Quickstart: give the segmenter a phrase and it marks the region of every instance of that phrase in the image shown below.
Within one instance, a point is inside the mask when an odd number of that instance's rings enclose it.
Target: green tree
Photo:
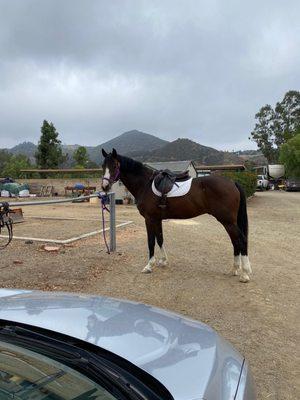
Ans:
[[[267,159],[269,163],[276,163],[279,159],[279,151],[281,145],[294,136],[295,136],[300,126],[300,92],[296,91],[288,91],[285,95],[282,101],[277,103],[274,110],[270,105],[264,105],[255,116],[257,121],[254,129],[251,133],[252,138],[257,144],[259,148]]]
[[[18,178],[24,178],[25,174],[20,171],[23,169],[27,169],[32,167],[32,166],[29,159],[26,155],[20,154],[12,156],[11,156],[5,165],[3,170],[3,174],[5,177]]]
[[[4,177],[4,169],[7,163],[10,159],[13,156],[6,150],[0,150],[0,177]]]
[[[46,169],[56,168],[62,163],[64,159],[60,143],[62,142],[58,138],[59,133],[56,130],[52,122],[48,123],[45,119],[41,128],[41,135],[37,151],[35,155],[36,161],[39,168]]]
[[[275,110],[275,114],[274,129],[276,133],[276,142],[277,146],[279,146],[287,141],[292,138],[300,127],[300,92],[296,91],[288,91],[285,95],[282,101],[276,104]]]
[[[280,155],[279,159],[285,166],[286,171],[286,175],[292,177],[300,177],[300,128],[299,133],[295,136],[282,145],[280,149]]]
[[[89,161],[89,157],[87,151],[87,149],[83,146],[79,146],[76,150],[73,155],[73,157],[76,163],[76,166],[82,168],[86,168]]]

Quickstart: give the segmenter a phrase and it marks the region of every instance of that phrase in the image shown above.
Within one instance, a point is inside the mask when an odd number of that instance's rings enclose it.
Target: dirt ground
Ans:
[[[1,287],[8,287],[87,292],[140,301],[172,310],[209,324],[228,340],[248,359],[257,385],[258,399],[295,400],[300,398],[299,341],[300,337],[299,308],[300,193],[272,192],[256,193],[248,204],[250,231],[250,259],[253,270],[252,281],[247,284],[239,283],[238,278],[227,275],[232,263],[232,247],[225,231],[213,218],[205,215],[192,220],[180,221],[168,221],[164,222],[165,242],[171,265],[164,269],[156,269],[151,275],[140,274],[147,261],[146,233],[143,220],[134,206],[118,206],[117,217],[119,221],[132,220],[132,224],[117,231],[117,252],[111,255],[106,254],[102,238],[98,235],[61,248],[58,253],[47,253],[41,249],[41,243],[26,244],[22,241],[15,240],[6,250],[2,251],[0,261]],[[21,235],[52,238],[66,238],[97,229],[100,223],[98,206],[86,204],[70,204],[47,207],[24,207],[26,222],[15,226],[15,235]],[[30,216],[51,216],[85,218],[89,221],[59,221],[34,219]],[[23,264],[14,264],[18,259]]]

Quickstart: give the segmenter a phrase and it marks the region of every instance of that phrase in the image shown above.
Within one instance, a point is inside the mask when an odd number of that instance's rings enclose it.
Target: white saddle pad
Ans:
[[[183,196],[189,192],[191,187],[192,181],[193,178],[191,178],[186,181],[182,182],[176,182],[176,184],[174,184],[172,189],[167,193],[167,197],[178,197]],[[160,192],[155,188],[154,181],[152,183],[152,190],[154,194],[161,197],[162,196]]]

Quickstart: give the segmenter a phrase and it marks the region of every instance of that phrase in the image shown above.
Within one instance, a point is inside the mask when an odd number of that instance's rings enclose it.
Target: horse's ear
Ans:
[[[104,157],[105,158],[106,158],[108,154],[107,153],[102,147],[102,154]]]
[[[113,158],[115,158],[116,160],[117,156],[117,152],[113,147],[112,154]]]

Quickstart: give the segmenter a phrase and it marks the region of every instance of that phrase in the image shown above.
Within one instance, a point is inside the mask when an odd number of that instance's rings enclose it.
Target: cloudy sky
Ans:
[[[287,90],[300,88],[300,0],[226,0],[4,0],[0,1],[0,147],[10,147],[22,141],[29,140],[37,143],[43,118],[52,121],[59,132],[63,143],[74,144],[97,145],[128,130],[137,129],[171,140],[180,137],[188,137],[200,143],[222,149],[256,148],[247,138],[254,124],[254,115],[263,104],[280,101]]]

